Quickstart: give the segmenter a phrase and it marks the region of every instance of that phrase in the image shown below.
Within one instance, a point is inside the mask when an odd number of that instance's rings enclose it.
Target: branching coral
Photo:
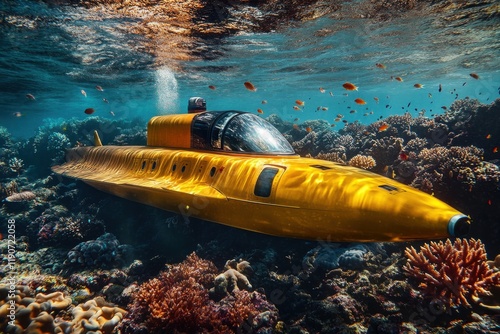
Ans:
[[[133,333],[141,330],[150,333],[181,332],[193,333],[197,332],[224,333],[234,332],[245,323],[246,325],[253,326],[253,322],[247,323],[247,320],[255,318],[266,311],[272,312],[268,325],[276,321],[276,310],[273,305],[269,304],[260,293],[235,289],[227,296],[216,302],[209,298],[209,287],[213,286],[217,271],[215,265],[209,261],[201,259],[193,253],[182,263],[172,266],[166,271],[160,274],[158,278],[154,278],[141,285],[130,307],[131,311],[121,327],[123,333]],[[260,322],[257,326],[263,326]]]
[[[453,245],[449,239],[445,243],[441,241],[437,243],[424,244],[418,253],[414,247],[406,248],[405,253],[409,260],[403,268],[405,272],[419,282],[419,287],[426,296],[439,299],[447,306],[462,305],[470,307],[470,301],[479,294],[490,295],[489,288],[500,283],[500,272],[494,272],[488,265],[486,261],[486,252],[482,241],[471,239],[469,243],[466,239],[457,239]]]
[[[367,156],[361,155],[358,154],[351,159],[349,161],[349,165],[360,168],[369,170],[376,166],[376,162],[375,161],[371,156]]]

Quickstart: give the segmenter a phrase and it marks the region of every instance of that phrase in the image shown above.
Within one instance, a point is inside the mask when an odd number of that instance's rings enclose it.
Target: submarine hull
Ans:
[[[146,146],[97,146],[93,147],[81,147],[68,150],[66,163],[52,168],[54,172],[72,178],[79,179],[98,189],[114,195],[169,211],[180,213],[186,219],[193,217],[252,231],[278,236],[329,241],[396,241],[444,238],[461,234],[464,226],[468,226],[468,217],[434,197],[385,177],[360,169],[323,160],[303,158],[295,155],[282,156],[262,155],[257,156],[238,153],[214,153],[189,149],[174,149]]]

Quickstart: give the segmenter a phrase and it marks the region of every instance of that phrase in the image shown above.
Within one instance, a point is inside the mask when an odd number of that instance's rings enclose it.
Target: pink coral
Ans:
[[[479,240],[471,239],[469,243],[466,239],[457,239],[453,245],[449,239],[445,243],[441,241],[423,245],[419,253],[412,247],[405,250],[408,261],[403,268],[408,275],[420,282],[419,287],[425,295],[439,299],[448,306],[463,305],[470,307],[469,301],[480,294],[490,295],[489,288],[500,283],[500,272],[494,272],[488,265],[486,259],[486,253],[483,243]]]

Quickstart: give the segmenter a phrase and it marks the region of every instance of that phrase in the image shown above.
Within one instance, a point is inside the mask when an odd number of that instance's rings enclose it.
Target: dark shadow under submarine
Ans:
[[[362,169],[322,160],[299,157],[278,130],[265,120],[251,113],[229,110],[153,117],[148,124],[147,146],[103,146],[95,131],[96,146],[70,148],[66,154],[66,163],[51,168],[55,173],[72,178],[79,179],[100,190],[128,199],[166,210],[234,227],[276,236],[333,241],[401,241],[466,236],[470,227],[470,218],[435,197],[393,180]]]

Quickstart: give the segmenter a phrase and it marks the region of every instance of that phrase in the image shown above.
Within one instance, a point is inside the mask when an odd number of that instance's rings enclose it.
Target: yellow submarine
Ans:
[[[461,237],[469,232],[470,221],[468,217],[447,204],[430,195],[390,179],[362,169],[322,160],[300,157],[278,130],[262,118],[247,112],[231,110],[169,115],[153,117],[148,123],[147,146],[103,146],[95,131],[95,147],[78,147],[67,150],[65,164],[51,167],[55,173],[80,180],[98,189],[117,196],[181,214],[186,218],[194,217],[238,228],[276,236],[332,241],[398,241],[445,238],[450,236]]]

